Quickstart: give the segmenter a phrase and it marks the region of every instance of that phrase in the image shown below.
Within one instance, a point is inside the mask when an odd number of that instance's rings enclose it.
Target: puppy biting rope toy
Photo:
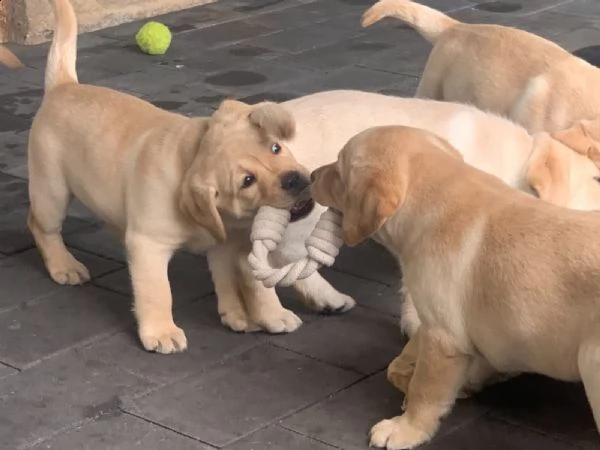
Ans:
[[[322,266],[331,266],[334,262],[343,243],[341,228],[341,214],[335,210],[329,209],[324,212],[306,242],[308,256],[279,268],[272,267],[268,260],[269,253],[275,250],[281,240],[290,220],[290,212],[286,210],[265,206],[260,208],[253,223],[250,239],[253,245],[249,260],[255,278],[263,282],[264,286],[268,288],[278,285],[283,286],[288,286],[298,280],[307,278]]]

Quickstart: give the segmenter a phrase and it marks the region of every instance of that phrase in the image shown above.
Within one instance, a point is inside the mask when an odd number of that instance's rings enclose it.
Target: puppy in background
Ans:
[[[588,147],[598,142],[592,135],[600,136],[600,69],[575,56],[551,41],[519,29],[499,25],[462,23],[432,8],[407,0],[381,0],[364,12],[361,25],[368,27],[386,17],[396,17],[412,27],[433,45],[416,93],[418,97],[467,103],[508,117],[521,124],[532,133],[543,131],[553,132],[571,128],[570,132],[555,134],[566,144],[585,154]],[[577,123],[587,119],[582,126]]]
[[[421,326],[401,356],[414,361],[412,372],[406,372],[400,384],[406,394],[406,411],[403,415],[379,422],[371,429],[371,445],[392,450],[412,448],[429,440],[435,433],[443,416],[449,412],[461,388],[472,381],[473,365],[482,379],[497,373],[527,372],[540,373],[563,381],[582,381],[600,431],[600,242],[597,238],[600,221],[598,214],[570,210],[537,200],[464,163],[459,153],[444,140],[426,131],[409,127],[389,126],[369,129],[353,137],[340,153],[337,161],[312,172],[312,193],[317,202],[342,212],[344,241],[351,247],[372,236],[403,262],[403,282],[412,295]]]

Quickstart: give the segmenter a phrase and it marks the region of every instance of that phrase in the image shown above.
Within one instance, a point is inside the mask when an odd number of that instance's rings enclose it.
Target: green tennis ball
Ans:
[[[150,55],[162,55],[166,53],[170,45],[172,37],[171,33],[168,27],[160,22],[150,21],[145,24],[140,28],[135,37],[137,44],[142,51]]]

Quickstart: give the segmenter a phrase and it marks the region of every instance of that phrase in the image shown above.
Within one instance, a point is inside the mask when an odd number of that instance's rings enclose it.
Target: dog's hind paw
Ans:
[[[354,308],[357,302],[351,297],[336,291],[334,295],[330,295],[326,298],[322,298],[317,300],[312,300],[309,305],[313,309],[324,314],[337,314],[344,313]]]

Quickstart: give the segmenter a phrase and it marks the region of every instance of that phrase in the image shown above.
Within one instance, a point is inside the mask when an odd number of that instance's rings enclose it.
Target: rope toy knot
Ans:
[[[254,277],[263,283],[265,287],[284,286],[289,286],[298,280],[307,278],[321,267],[333,265],[343,243],[341,228],[342,218],[340,213],[332,209],[326,210],[321,216],[313,231],[306,242],[307,256],[299,260],[279,268],[272,267],[268,259],[269,253],[275,250],[282,239],[290,219],[290,212],[286,210],[265,206],[260,208],[254,220],[250,237],[252,244],[252,250],[248,259],[253,271]]]

